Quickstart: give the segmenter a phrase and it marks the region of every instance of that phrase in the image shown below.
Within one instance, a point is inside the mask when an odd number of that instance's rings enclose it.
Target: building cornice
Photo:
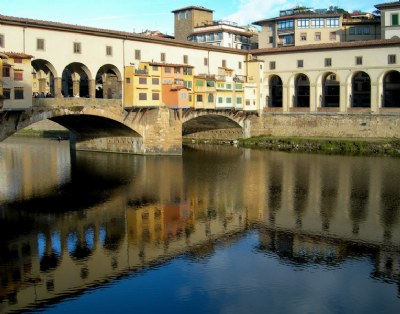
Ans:
[[[243,50],[232,48],[217,46],[212,46],[205,44],[189,42],[190,41],[182,41],[174,39],[163,38],[143,35],[128,32],[104,29],[69,24],[47,21],[38,20],[0,15],[0,25],[5,25],[16,26],[26,28],[33,28],[56,31],[62,32],[77,33],[94,36],[112,38],[150,43],[171,46],[187,48],[192,48],[201,50],[222,52],[236,54],[247,54]]]
[[[279,54],[285,53],[298,52],[314,51],[329,50],[341,50],[363,48],[372,48],[386,46],[396,46],[400,47],[400,39],[387,39],[383,40],[376,40],[362,41],[344,42],[336,43],[318,44],[310,45],[296,46],[276,48],[255,49],[248,51],[253,55]]]

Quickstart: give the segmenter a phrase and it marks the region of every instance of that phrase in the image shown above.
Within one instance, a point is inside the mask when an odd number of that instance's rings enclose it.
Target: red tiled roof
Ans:
[[[378,9],[387,8],[393,8],[400,7],[400,1],[395,1],[397,2],[390,2],[379,4],[377,4],[374,6]]]
[[[337,43],[315,44],[311,45],[295,46],[275,48],[270,48],[258,49],[250,50],[250,53],[254,55],[261,54],[290,52],[294,52],[322,50],[326,50],[360,48],[370,48],[380,46],[394,46],[400,45],[400,39],[385,39],[383,40],[373,40],[363,41],[343,42]]]
[[[15,58],[26,59],[30,59],[34,58],[34,56],[23,53],[11,52],[0,52],[10,58]]]
[[[195,67],[187,64],[174,64],[158,62],[149,62],[149,65],[159,66],[174,67],[180,67],[193,68]]]
[[[188,10],[197,10],[209,12],[215,12],[212,10],[208,9],[201,6],[189,6],[179,9],[177,9],[170,12],[175,13]]]
[[[177,46],[192,47],[206,50],[210,50],[209,45],[205,44],[191,42],[159,37],[147,36],[129,32],[112,30],[68,24],[56,22],[37,20],[26,18],[15,17],[0,15],[0,24],[17,25],[27,27],[46,29],[68,32],[73,32],[89,34],[96,36],[134,40]],[[213,49],[219,51],[238,53],[243,52],[243,50],[233,48],[214,46]]]

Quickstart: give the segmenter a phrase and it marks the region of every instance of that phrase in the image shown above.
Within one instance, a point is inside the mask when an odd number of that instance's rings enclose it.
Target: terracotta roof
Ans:
[[[361,48],[369,48],[383,46],[395,46],[400,45],[400,39],[385,39],[383,40],[373,40],[363,41],[343,42],[337,43],[315,44],[311,45],[295,46],[276,48],[269,48],[249,50],[252,55],[262,54],[272,54],[276,53],[293,52],[311,51],[322,50],[327,50]]]
[[[209,12],[215,12],[212,10],[208,9],[201,6],[189,6],[179,9],[177,9],[173,11],[170,12],[175,13],[188,10],[197,10]]]
[[[294,19],[315,18],[322,18],[320,17],[328,18],[339,17],[342,15],[338,13],[326,13],[324,14],[297,14],[282,16],[274,18],[261,20],[253,22],[252,24],[261,26],[266,23],[269,22],[277,21],[281,20]]]
[[[250,37],[254,35],[254,33],[243,30],[244,31],[230,29],[224,28],[210,27],[206,29],[198,30],[194,29],[194,31],[189,35],[204,34],[219,32],[224,32],[234,34],[249,36]]]
[[[192,47],[200,49],[208,50],[210,49],[210,45],[166,38],[142,35],[135,33],[89,27],[55,22],[38,20],[0,15],[0,25],[3,24],[44,29],[59,31],[89,34],[96,36],[142,41],[143,42],[159,43],[159,44],[184,47]],[[243,53],[243,50],[219,46],[213,46],[213,50],[236,53]]]
[[[395,1],[397,2],[390,2],[379,4],[377,4],[374,6],[378,9],[389,8],[395,8],[400,7],[400,1]]]
[[[193,68],[195,67],[187,64],[174,64],[158,62],[149,62],[149,65],[159,66],[174,67],[180,67]]]
[[[34,58],[34,56],[23,53],[11,52],[0,52],[10,58],[15,58],[26,59],[30,59]]]

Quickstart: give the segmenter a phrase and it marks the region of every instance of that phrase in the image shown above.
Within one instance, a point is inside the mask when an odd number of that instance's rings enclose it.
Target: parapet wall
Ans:
[[[353,138],[400,138],[400,115],[396,114],[348,114],[265,114],[256,118],[252,118],[251,125],[251,136],[265,135],[278,136],[320,137],[333,137],[338,138],[342,137]]]

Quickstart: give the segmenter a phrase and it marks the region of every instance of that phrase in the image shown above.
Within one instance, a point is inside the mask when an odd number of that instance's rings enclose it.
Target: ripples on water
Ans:
[[[70,155],[68,142],[14,138],[0,144],[0,313],[19,312],[77,313],[91,311],[101,313],[157,313],[161,312],[200,313],[398,313],[400,309],[400,225],[400,165],[398,159],[291,154],[213,146],[193,146],[186,149],[182,157],[135,156],[81,152]]]

